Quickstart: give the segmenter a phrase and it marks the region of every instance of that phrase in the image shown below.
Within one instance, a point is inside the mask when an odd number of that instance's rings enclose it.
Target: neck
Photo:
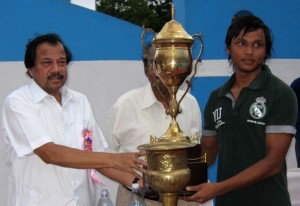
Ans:
[[[169,105],[169,103],[168,103],[171,97],[169,92],[165,86],[164,85],[160,86],[159,87],[160,83],[158,86],[154,85],[152,85],[152,90],[157,100],[162,103],[165,109],[168,109]]]
[[[62,96],[60,91],[56,93],[48,93],[55,98],[60,105],[62,105]]]
[[[235,86],[241,89],[245,87],[248,87],[251,83],[259,74],[262,70],[263,69],[258,69],[254,71],[249,73],[240,71],[236,71],[236,73],[235,71],[236,77],[234,85]]]

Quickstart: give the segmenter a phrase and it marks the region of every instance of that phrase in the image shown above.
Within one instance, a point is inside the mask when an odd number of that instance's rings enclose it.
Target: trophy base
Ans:
[[[194,186],[207,182],[208,177],[207,170],[207,163],[201,159],[201,146],[200,144],[196,144],[196,146],[187,149],[188,161],[187,165],[188,167],[191,171],[191,175],[190,180],[187,186]],[[154,200],[158,201],[161,200],[160,197],[159,193],[157,192],[149,186],[145,182],[145,178],[144,181],[144,185],[147,185],[144,189],[145,194],[145,198]],[[177,196],[180,197],[186,197],[195,194],[195,192],[193,191],[188,191],[184,189],[183,190],[179,192]]]

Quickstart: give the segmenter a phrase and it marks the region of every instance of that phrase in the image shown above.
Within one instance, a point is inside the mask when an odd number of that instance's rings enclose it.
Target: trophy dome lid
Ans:
[[[156,43],[166,42],[165,43],[173,42],[177,42],[192,43],[194,42],[194,40],[184,29],[181,24],[174,20],[174,15],[175,9],[173,3],[172,5],[172,20],[168,22],[164,25],[162,29],[156,36],[153,41],[154,45]]]
[[[194,40],[183,28],[181,24],[174,20],[171,20],[164,25],[162,29],[159,33],[154,40],[155,41],[161,41],[159,40],[175,42],[179,41],[179,42],[183,41],[192,42],[190,43],[194,42]]]

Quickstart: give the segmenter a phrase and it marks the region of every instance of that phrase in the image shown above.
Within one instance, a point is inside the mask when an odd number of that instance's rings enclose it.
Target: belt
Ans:
[[[149,200],[156,201],[160,201],[160,198],[158,193],[152,189],[148,190],[146,190],[144,196],[144,198]],[[124,185],[123,185],[125,189],[126,189],[131,192],[132,190],[126,186]]]

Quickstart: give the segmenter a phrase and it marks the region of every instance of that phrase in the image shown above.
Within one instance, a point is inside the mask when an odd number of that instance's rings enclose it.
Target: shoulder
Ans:
[[[30,94],[29,87],[28,85],[24,85],[22,86],[17,89],[13,91],[6,97],[6,101],[12,100],[13,99],[17,100],[17,99],[25,101],[26,99],[30,101],[30,99],[32,99]]]
[[[127,92],[120,96],[117,100],[115,104],[116,105],[122,105],[128,102],[136,101],[137,100],[142,98],[142,94],[144,93],[145,89],[146,88],[142,87],[140,88],[134,89]]]
[[[197,100],[194,95],[189,92],[187,92],[183,100],[183,101],[186,100],[194,102],[197,102]],[[180,98],[184,95],[185,91],[184,91],[180,89],[181,90],[178,90],[177,94],[177,98]]]
[[[64,95],[66,100],[70,98],[71,98],[71,102],[73,102],[72,106],[73,105],[80,105],[85,107],[90,108],[91,106],[90,102],[87,96],[84,94],[80,92],[70,89],[66,87],[64,87],[64,90],[63,97]]]
[[[69,94],[73,96],[73,97],[80,98],[86,98],[88,97],[84,94],[80,92],[73,90],[69,88],[65,87],[64,90],[65,88],[66,94]]]
[[[274,93],[278,94],[283,93],[281,94],[287,93],[292,94],[293,96],[294,92],[290,86],[276,76],[275,75],[271,75],[270,78],[270,80],[268,85],[269,89],[270,89],[274,91]]]
[[[214,100],[218,98],[221,94],[221,92],[225,92],[222,90],[225,90],[224,86],[222,86],[218,88],[213,90],[213,92],[212,90],[209,96],[209,100]]]

